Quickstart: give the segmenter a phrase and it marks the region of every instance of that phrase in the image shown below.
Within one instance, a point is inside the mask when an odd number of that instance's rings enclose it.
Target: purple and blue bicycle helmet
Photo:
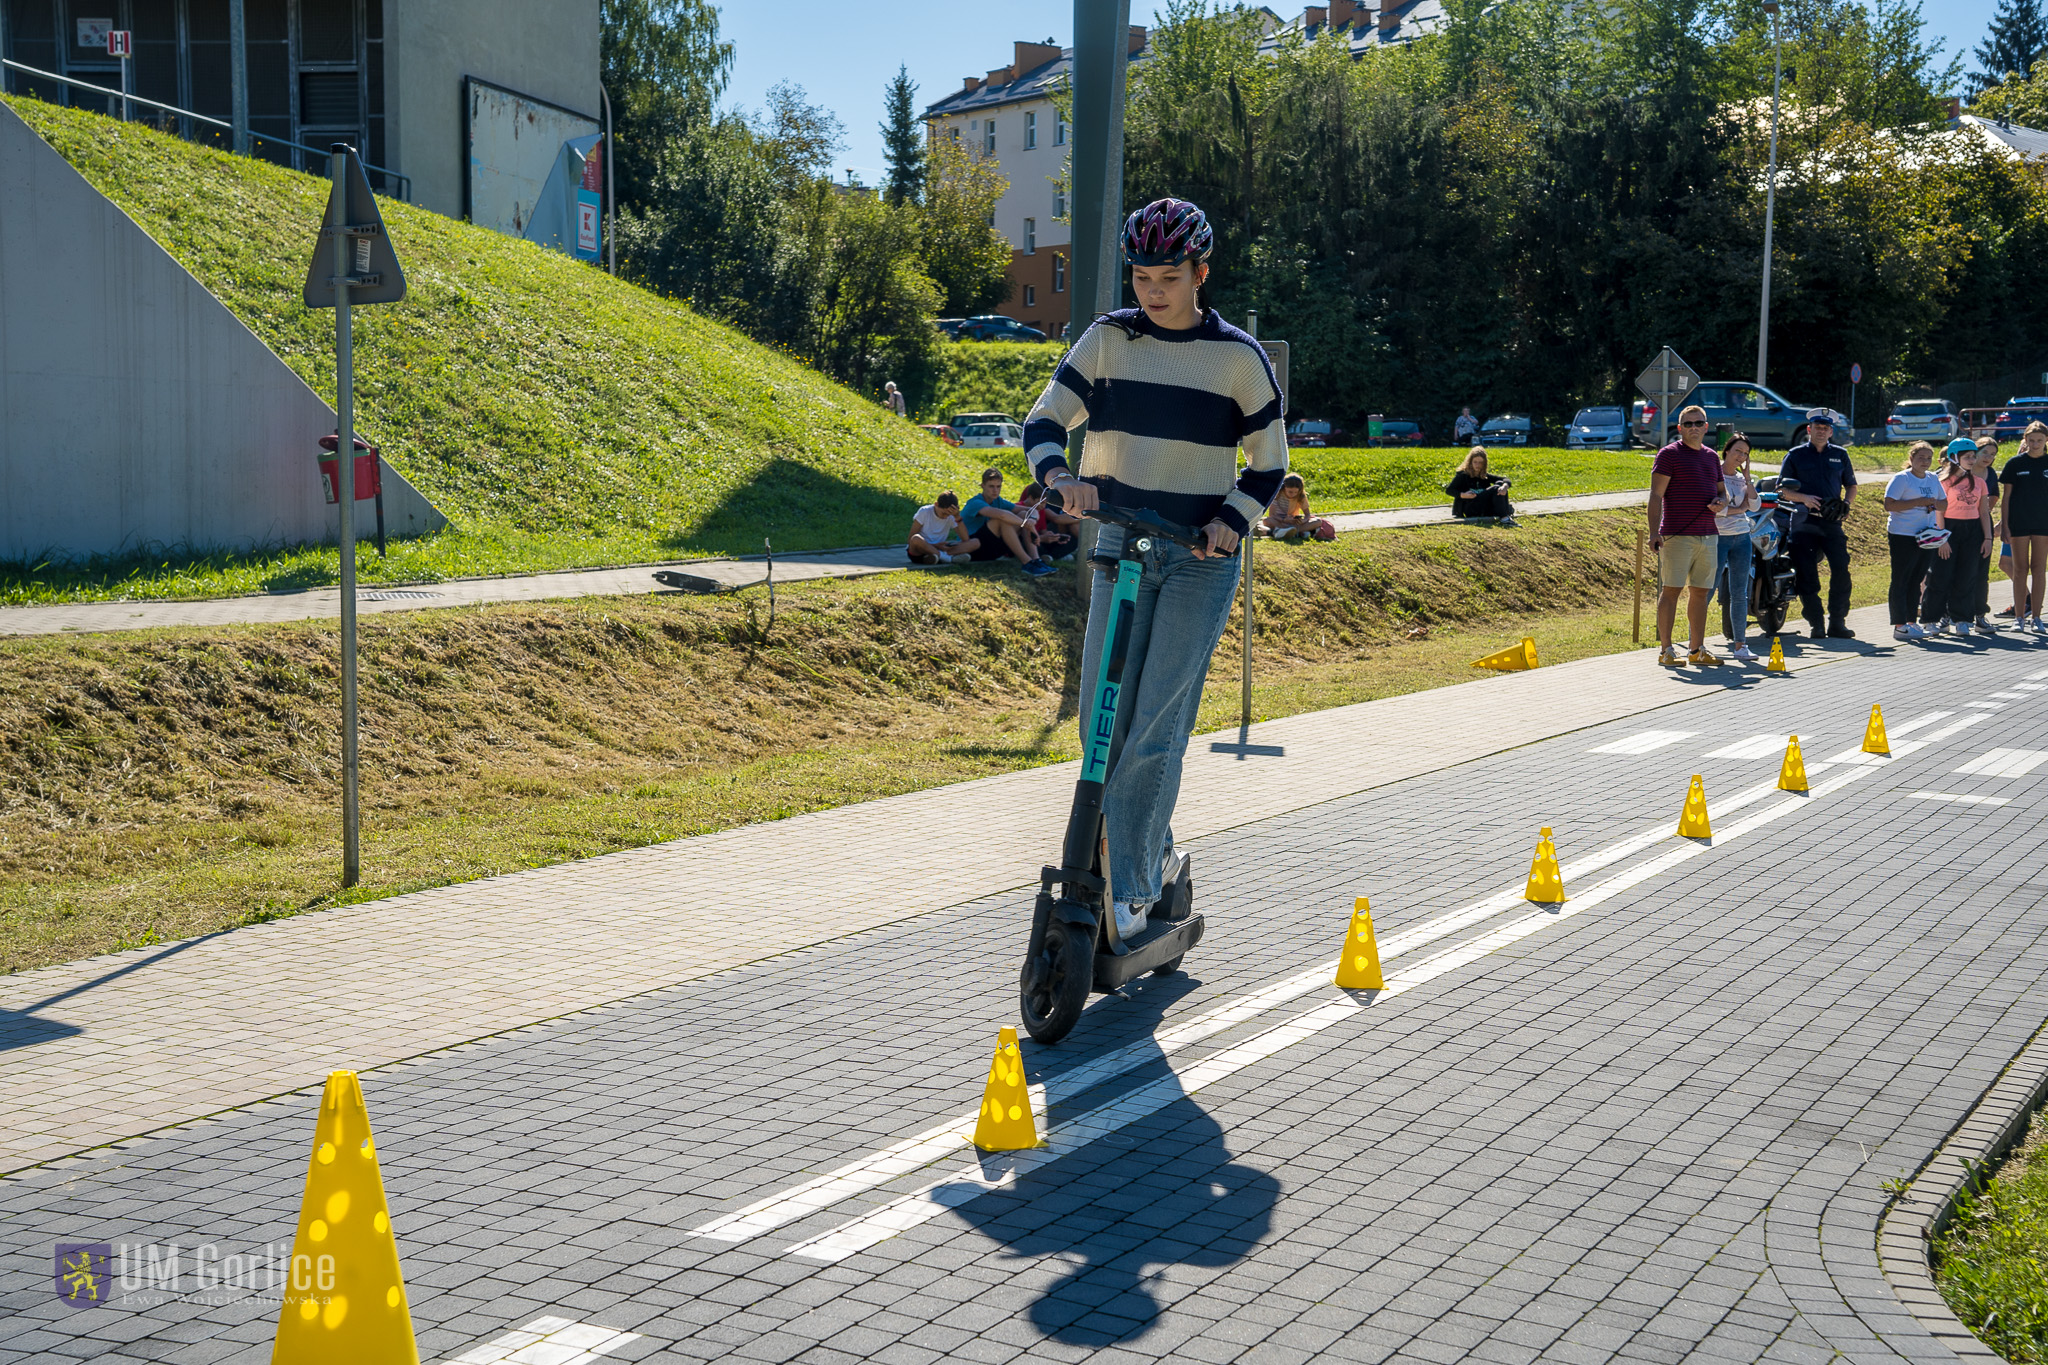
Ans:
[[[1165,197],[1131,213],[1124,224],[1121,239],[1122,252],[1126,263],[1132,266],[1156,267],[1205,260],[1212,249],[1213,233],[1203,212],[1192,202]]]

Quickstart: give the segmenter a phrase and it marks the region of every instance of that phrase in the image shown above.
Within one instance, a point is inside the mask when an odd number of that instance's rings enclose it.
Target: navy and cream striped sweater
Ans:
[[[1066,465],[1067,432],[1086,420],[1085,475],[1101,483],[1105,503],[1133,510],[1145,509],[1195,528],[1217,518],[1243,536],[1275,496],[1287,470],[1287,450],[1279,392],[1266,354],[1254,339],[1206,309],[1198,326],[1180,332],[1158,328],[1142,309],[1125,309],[1096,320],[1067,354],[1028,417],[1023,437],[1032,467],[1041,482]],[[1247,457],[1241,473],[1236,458],[1241,444]]]

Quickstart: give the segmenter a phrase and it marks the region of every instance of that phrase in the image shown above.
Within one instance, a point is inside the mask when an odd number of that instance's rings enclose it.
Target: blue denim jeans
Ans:
[[[1731,631],[1731,643],[1740,644],[1745,640],[1750,602],[1753,548],[1749,535],[1745,533],[1738,535],[1719,535],[1718,540],[1716,582],[1727,606]]]
[[[1172,841],[1170,820],[1178,796],[1186,747],[1214,651],[1226,626],[1241,567],[1237,555],[1199,559],[1181,546],[1156,540],[1147,555],[1136,601],[1117,723],[1122,746],[1105,787],[1104,811],[1113,895],[1118,899],[1146,905],[1160,898],[1162,858]],[[1081,678],[1095,679],[1113,598],[1114,572],[1097,569],[1092,586]],[[1123,528],[1103,526],[1096,553],[1113,556],[1121,551]],[[1084,745],[1090,716],[1085,707],[1080,718]]]

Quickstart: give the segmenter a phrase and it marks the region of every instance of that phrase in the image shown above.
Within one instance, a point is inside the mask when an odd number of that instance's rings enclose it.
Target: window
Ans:
[[[1055,108],[1054,136],[1053,141],[1056,146],[1065,145],[1067,140],[1067,124],[1063,111]]]
[[[1063,187],[1055,186],[1053,197],[1053,216],[1057,219],[1066,217],[1068,212],[1067,205],[1067,196]]]
[[[1052,271],[1052,289],[1054,293],[1064,292],[1066,287],[1066,258],[1062,252],[1053,254]]]
[[[957,144],[960,139],[960,129],[956,124],[950,128],[951,139]]]
[[[1035,306],[1036,302],[1036,296],[1035,285],[1027,284],[1024,289],[1024,303],[1026,307]]]
[[[1026,217],[1023,221],[1023,249],[1028,254],[1035,254],[1035,218]]]
[[[1026,149],[1035,149],[1037,145],[1037,112],[1028,110],[1025,114],[1025,132],[1024,145]]]
[[[987,154],[994,154],[996,149],[996,122],[993,118],[983,122],[984,144],[983,150]]]

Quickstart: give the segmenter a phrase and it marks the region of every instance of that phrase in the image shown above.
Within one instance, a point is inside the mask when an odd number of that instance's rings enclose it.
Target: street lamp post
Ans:
[[[1780,25],[1780,5],[1778,0],[1764,0],[1763,11],[1771,17],[1773,37],[1774,71],[1762,277],[1756,380],[1758,387],[1766,386],[1767,380],[1775,195],[1782,60]]]

